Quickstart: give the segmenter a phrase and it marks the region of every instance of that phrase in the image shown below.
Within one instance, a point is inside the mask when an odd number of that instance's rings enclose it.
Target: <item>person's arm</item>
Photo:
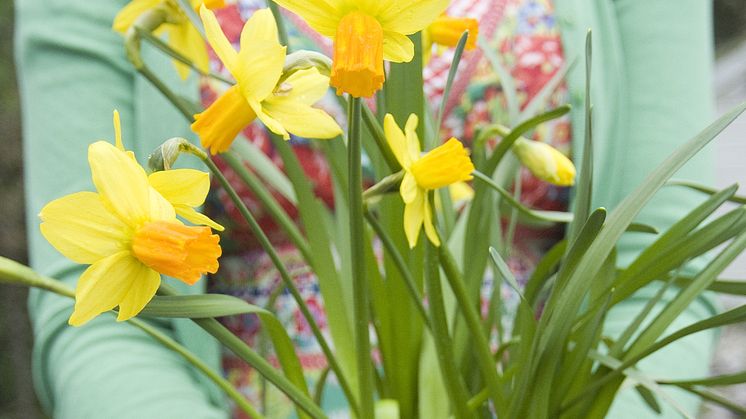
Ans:
[[[698,0],[665,0],[650,2],[624,0],[598,2],[594,0],[557,0],[559,17],[563,25],[565,46],[569,56],[578,56],[578,62],[570,79],[574,110],[573,122],[575,152],[583,139],[584,38],[588,28],[593,29],[593,55],[592,90],[595,160],[594,205],[612,209],[644,181],[645,177],[677,147],[695,135],[713,120],[713,98],[711,86],[712,48],[711,3]],[[717,332],[708,331],[684,339],[641,362],[641,369],[658,377],[675,378],[692,378],[706,376]],[[704,199],[703,195],[680,188],[664,188],[639,215],[638,220],[665,229]],[[613,308],[608,316],[604,332],[611,336],[618,336],[654,294],[659,284],[653,284]],[[661,401],[665,416],[656,416],[632,389],[628,388],[618,394],[609,416],[613,418],[679,417],[666,401]],[[706,295],[697,299],[669,328],[669,332],[716,314],[716,304],[711,296]],[[706,149],[678,172],[675,177],[709,182],[713,173],[712,154]],[[618,247],[620,265],[625,266],[656,237],[648,234],[630,233],[623,237]],[[665,391],[673,395],[678,403],[690,413],[696,413],[698,398],[668,386]],[[656,309],[660,310],[674,297],[675,292],[669,292]],[[696,271],[704,266],[704,260],[693,265]]]
[[[23,109],[27,225],[31,265],[38,271],[73,285],[84,268],[66,259],[45,242],[39,231],[38,213],[44,204],[69,193],[93,189],[87,162],[87,145],[99,139],[113,140],[112,111],[117,108],[122,116],[125,146],[136,151],[140,159],[166,137],[163,131],[170,131],[170,136],[184,134],[185,124],[171,108],[158,104],[142,103],[142,87],[124,56],[121,37],[111,30],[112,18],[126,1],[52,0],[27,0],[17,3],[17,61]],[[51,416],[57,418],[223,418],[227,413],[211,402],[207,391],[183,360],[131,325],[114,322],[114,316],[104,314],[83,327],[74,328],[67,325],[73,301],[47,292],[31,291],[29,309],[35,331],[34,362],[35,383],[40,399]],[[172,322],[162,322],[163,329],[173,337]]]

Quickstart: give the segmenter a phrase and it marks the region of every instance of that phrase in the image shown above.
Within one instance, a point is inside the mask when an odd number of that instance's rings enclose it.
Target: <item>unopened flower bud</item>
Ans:
[[[564,155],[559,151],[550,145],[542,142],[529,140],[520,137],[513,145],[512,150],[524,166],[530,170],[537,178],[559,186],[570,186],[574,184],[576,172],[574,164]]]
[[[164,142],[148,156],[148,166],[150,170],[154,172],[158,171],[169,170],[176,161],[180,153],[185,151],[192,147],[191,143],[186,139],[178,137],[174,137]]]

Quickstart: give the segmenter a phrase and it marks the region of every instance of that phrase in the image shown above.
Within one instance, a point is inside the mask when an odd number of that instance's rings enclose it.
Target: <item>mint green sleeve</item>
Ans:
[[[48,201],[76,191],[93,189],[86,155],[88,144],[99,139],[113,140],[112,111],[117,108],[122,116],[125,145],[143,157],[165,138],[186,134],[186,124],[139,79],[124,58],[121,37],[110,29],[113,16],[127,2],[106,0],[25,0],[16,3],[16,55],[22,100],[27,220],[31,264],[38,271],[73,285],[83,268],[66,259],[45,242],[39,231],[38,212]],[[209,396],[206,387],[182,359],[130,325],[115,322],[113,316],[105,314],[79,329],[67,325],[73,301],[45,292],[31,291],[29,306],[35,337],[33,353],[34,379],[40,400],[51,417],[62,419],[108,418],[225,418],[227,413]],[[153,322],[173,337],[180,338],[175,322]]]
[[[645,177],[677,147],[694,136],[713,120],[712,66],[713,62],[711,2],[696,0],[661,0],[649,2],[633,0],[557,0],[558,16],[563,27],[565,48],[568,56],[577,56],[578,62],[569,80],[574,110],[573,118],[575,147],[583,142],[584,40],[587,29],[593,28],[592,102],[594,106],[594,205],[612,209],[644,181]],[[717,333],[706,331],[681,340],[641,362],[641,368],[657,377],[674,378],[695,378],[707,375]],[[665,229],[703,200],[703,195],[678,188],[664,188],[642,211],[637,220]],[[667,402],[659,400],[665,414],[658,416],[649,409],[634,390],[628,387],[622,390],[612,406],[609,418],[680,418]],[[605,331],[609,336],[618,336],[654,294],[658,284],[652,284],[613,308],[608,315]],[[706,183],[712,181],[714,168],[711,150],[707,148],[674,176]],[[716,314],[716,302],[707,294],[694,302],[669,328],[669,332]],[[652,235],[627,233],[618,245],[619,265],[624,266],[656,238]],[[678,389],[666,387],[666,391],[688,412],[696,415],[699,399]],[[676,294],[671,291],[655,309],[660,311]],[[699,260],[694,263],[693,269],[700,270],[707,261]],[[583,151],[576,147],[576,161]]]

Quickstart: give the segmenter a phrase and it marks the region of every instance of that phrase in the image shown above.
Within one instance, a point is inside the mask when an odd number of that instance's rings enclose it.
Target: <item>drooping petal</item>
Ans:
[[[434,226],[433,219],[432,208],[429,203],[429,199],[426,198],[424,204],[423,210],[424,216],[423,224],[426,235],[432,244],[438,248],[441,244],[440,239]]]
[[[275,44],[266,43],[243,49],[239,52],[238,60],[232,72],[237,81],[241,94],[249,101],[262,101],[271,95],[281,76],[285,60],[286,47]]]
[[[408,37],[400,33],[389,31],[385,31],[383,41],[383,58],[389,61],[398,63],[411,61],[414,55],[414,45]]]
[[[127,294],[131,285],[135,283],[139,283],[138,278],[146,276],[152,276],[154,272],[135,259],[129,251],[120,251],[101,260],[90,266],[80,277],[75,292],[75,307],[68,324],[75,326],[81,326],[96,316],[117,306]]]
[[[418,191],[415,198],[411,203],[405,204],[403,220],[404,224],[404,229],[410,248],[414,248],[418,241],[420,231],[424,220],[425,214],[424,210],[425,194]]]
[[[198,31],[189,22],[185,22],[177,25],[170,25],[168,33],[168,43],[173,49],[192,61],[201,72],[205,73],[209,72],[209,59],[205,43]],[[182,80],[186,79],[192,69],[185,64],[176,60],[172,60],[173,63]]]
[[[327,139],[336,137],[342,134],[342,130],[333,118],[324,111],[304,104],[288,100],[274,100],[270,102],[263,103],[263,109],[271,118],[279,122],[284,128],[288,132],[301,137],[319,139]]]
[[[238,54],[232,46],[223,32],[214,13],[209,8],[202,6],[200,9],[200,14],[205,30],[206,37],[209,43],[219,58],[230,72],[236,77],[234,70],[235,65],[238,58]]]
[[[449,3],[449,0],[398,0],[393,6],[382,11],[377,17],[385,31],[397,32],[406,35],[410,35],[427,27],[445,10]]]
[[[66,257],[77,263],[90,264],[127,248],[127,243],[131,234],[131,229],[105,208],[98,194],[91,192],[78,192],[52,201],[43,208],[39,215],[42,221],[40,228],[43,235],[56,249]]]
[[[240,43],[241,49],[249,49],[264,43],[279,44],[278,31],[276,23],[270,8],[256,10],[249,19],[245,23],[242,30],[240,38]]]
[[[315,0],[311,1],[305,0],[277,0],[276,3],[296,14],[303,18],[313,29],[325,36],[334,38],[338,23],[344,15],[349,9],[344,0]]]
[[[130,283],[127,291],[119,303],[119,312],[117,317],[117,321],[125,321],[139,314],[155,295],[161,283],[161,275],[157,272],[139,263],[132,262],[132,267],[137,266],[137,270],[133,272],[129,279]]]
[[[388,144],[393,153],[402,167],[406,169],[410,167],[412,160],[409,151],[408,152],[407,140],[404,133],[397,124],[392,114],[386,114],[384,118],[384,134]]]
[[[208,173],[192,169],[173,169],[169,170],[155,172],[149,175],[148,179],[151,186],[157,190],[166,200],[173,204],[183,204],[192,207],[196,207],[203,204],[209,191],[210,185],[210,179]]]
[[[262,104],[256,101],[248,102],[256,114],[258,119],[270,130],[276,134],[281,136],[287,141],[290,137],[288,131],[284,128],[282,124],[264,111]]]
[[[157,6],[162,0],[133,0],[118,12],[114,19],[112,27],[116,31],[123,34],[127,31],[141,14]]]
[[[149,218],[150,210],[150,189],[144,169],[125,153],[106,141],[99,141],[90,145],[88,151],[88,158],[91,169],[93,181],[105,205],[109,206],[118,217],[129,226],[137,226]]]
[[[400,189],[400,193],[402,200],[406,203],[410,203],[414,201],[420,192],[414,176],[410,173],[406,172],[401,182]]]
[[[274,95],[270,96],[267,100],[272,102],[292,100],[292,101],[308,105],[312,105],[322,98],[327,92],[329,88],[329,77],[323,75],[314,67],[304,69],[295,71],[289,77],[282,81],[279,87],[275,90]]]
[[[191,223],[197,225],[203,225],[208,226],[218,231],[224,231],[225,228],[205,215],[197,211],[193,208],[185,205],[175,205],[174,208],[177,214]]]

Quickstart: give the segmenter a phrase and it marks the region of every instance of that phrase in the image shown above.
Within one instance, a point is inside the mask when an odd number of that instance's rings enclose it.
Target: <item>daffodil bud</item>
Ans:
[[[175,137],[164,142],[148,156],[148,166],[151,171],[155,172],[172,169],[171,168],[177,159],[180,153],[185,151],[192,146],[187,139]]]
[[[572,162],[564,155],[552,146],[542,142],[529,140],[520,137],[513,145],[512,150],[524,166],[530,170],[537,178],[559,186],[570,186],[574,184],[576,169]]]
[[[301,50],[288,54],[286,57],[281,81],[287,78],[295,72],[301,70],[312,68],[316,68],[320,74],[329,77],[331,72],[332,60],[325,55],[314,51]]]

